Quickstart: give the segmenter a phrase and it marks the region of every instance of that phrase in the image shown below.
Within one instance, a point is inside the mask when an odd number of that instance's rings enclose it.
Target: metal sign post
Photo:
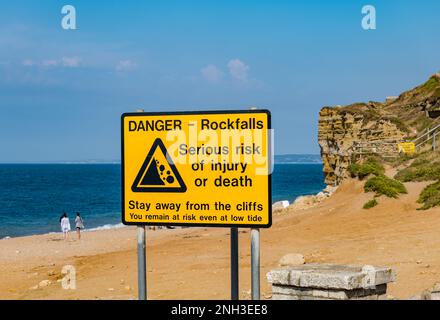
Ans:
[[[251,294],[252,300],[260,300],[260,229],[251,229]]]
[[[146,273],[146,226],[137,226],[137,246],[138,268],[138,300],[147,300]]]
[[[231,252],[231,300],[239,300],[239,270],[238,237],[238,228],[230,228]]]
[[[138,300],[147,300],[147,292],[146,279],[147,275],[146,270],[146,227],[142,225],[137,227],[137,246],[138,268]],[[144,109],[137,109],[137,112],[144,112]]]

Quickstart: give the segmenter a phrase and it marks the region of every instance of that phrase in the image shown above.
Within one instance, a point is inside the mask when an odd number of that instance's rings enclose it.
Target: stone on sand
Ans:
[[[272,204],[272,210],[275,211],[284,209],[288,207],[289,205],[289,201],[285,200],[281,201],[279,201]]]
[[[305,263],[305,259],[303,255],[298,253],[289,253],[291,254],[287,254],[280,259],[279,261],[279,265],[282,266],[296,266],[301,265]]]
[[[41,288],[49,286],[51,283],[51,281],[49,280],[42,280],[38,285],[39,288]]]

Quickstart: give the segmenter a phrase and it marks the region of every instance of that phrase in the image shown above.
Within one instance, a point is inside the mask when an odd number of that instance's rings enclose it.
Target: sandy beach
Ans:
[[[389,286],[388,294],[398,299],[406,299],[430,287],[440,279],[440,256],[437,251],[440,246],[440,208],[423,211],[417,211],[416,197],[427,183],[406,183],[409,193],[396,200],[381,197],[379,206],[365,211],[361,206],[373,195],[362,193],[363,182],[348,180],[329,198],[313,208],[299,211],[285,211],[274,216],[274,223],[271,229],[262,230],[261,279],[262,298],[269,299],[271,289],[265,277],[267,272],[278,265],[279,258],[288,253],[302,253],[308,262],[366,264],[390,266],[397,271],[397,281]],[[64,242],[60,234],[51,234],[0,240],[1,262],[0,299],[135,299],[137,295],[136,244],[136,227],[127,227],[119,229],[85,232],[80,242],[72,232],[70,241]],[[171,230],[148,230],[148,298],[153,299],[229,299],[229,229],[188,228]],[[240,229],[240,295],[242,299],[249,299],[250,281],[250,230]],[[77,272],[77,290],[64,290],[57,280],[62,278],[61,270],[64,265],[73,265]],[[34,289],[42,280],[50,280],[50,285]]]

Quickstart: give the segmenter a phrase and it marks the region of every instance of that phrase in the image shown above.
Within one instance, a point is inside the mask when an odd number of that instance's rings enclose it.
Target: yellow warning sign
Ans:
[[[415,144],[412,142],[404,142],[402,143],[398,143],[398,152],[401,153],[410,154],[414,154],[415,152]]]
[[[271,177],[272,167],[270,112],[266,110],[250,110],[246,111],[230,111],[162,113],[137,113],[123,114],[121,118],[122,148],[122,218],[123,224],[136,225],[187,225],[230,227],[269,227],[271,223]]]

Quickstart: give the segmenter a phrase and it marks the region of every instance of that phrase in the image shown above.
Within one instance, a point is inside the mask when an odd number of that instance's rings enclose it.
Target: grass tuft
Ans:
[[[378,205],[378,203],[376,199],[373,199],[368,201],[364,204],[363,209],[369,209],[374,207]]]

